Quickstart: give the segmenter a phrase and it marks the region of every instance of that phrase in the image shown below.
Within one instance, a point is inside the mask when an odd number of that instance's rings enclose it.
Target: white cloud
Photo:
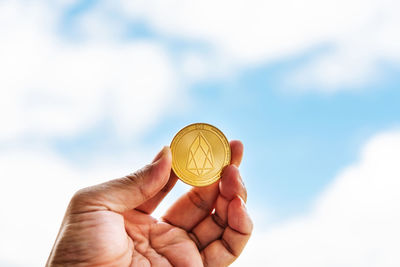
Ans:
[[[305,266],[309,267],[332,266],[388,267],[400,265],[400,257],[398,252],[400,248],[400,193],[400,131],[378,135],[369,141],[363,150],[362,157],[359,162],[343,170],[329,187],[316,199],[314,208],[310,213],[298,218],[291,219],[285,223],[277,225],[266,232],[260,229],[256,230],[244,255],[237,261],[237,266]]]
[[[379,77],[379,63],[384,62],[400,64],[400,38],[398,32],[400,25],[400,19],[397,12],[400,8],[399,2],[395,0],[338,0],[320,1],[316,0],[296,1],[289,0],[279,1],[244,0],[236,1],[211,1],[147,0],[138,1],[120,0],[122,13],[135,18],[141,18],[148,22],[152,27],[162,33],[213,44],[219,57],[225,57],[237,67],[245,68],[248,64],[263,63],[298,54],[321,45],[333,46],[332,53],[319,55],[303,69],[297,70],[292,79],[294,83],[301,81],[303,90],[311,85],[313,90],[330,91],[342,90],[344,86],[357,87]]]
[[[303,92],[313,90],[317,90],[328,93],[349,90],[349,87],[356,89],[360,88],[367,82],[376,82],[381,74],[378,66],[379,62],[375,56],[371,56],[369,50],[355,47],[350,48],[345,47],[343,48],[337,48],[315,59],[303,66],[298,68],[292,73],[290,78],[288,81],[289,85],[294,86]]]
[[[68,42],[56,35],[58,10],[47,6],[41,2],[21,3],[14,1],[2,1],[0,5],[0,74],[0,123],[2,127],[0,138],[6,140],[22,138],[27,135],[38,137],[65,136],[78,134],[88,129],[103,119],[110,119],[120,136],[130,136],[138,133],[156,122],[178,93],[176,77],[166,52],[161,46],[151,42],[109,42],[101,41]]]

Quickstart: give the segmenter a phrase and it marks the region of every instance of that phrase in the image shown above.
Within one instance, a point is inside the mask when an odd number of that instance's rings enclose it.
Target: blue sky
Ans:
[[[285,218],[304,211],[319,192],[325,188],[339,170],[357,159],[361,146],[372,136],[381,130],[396,128],[400,123],[399,67],[380,63],[378,80],[359,86],[342,86],[341,92],[335,93],[306,92],[299,93],[305,85],[286,82],[292,73],[328,51],[330,46],[320,45],[309,49],[297,55],[246,68],[228,77],[214,78],[198,81],[185,87],[191,100],[190,105],[180,112],[172,112],[161,118],[159,123],[135,142],[167,144],[176,131],[185,125],[195,122],[209,122],[223,129],[229,137],[242,140],[246,146],[246,156],[243,168],[251,195],[252,205],[268,206],[275,212],[274,217]],[[194,50],[206,54],[213,48],[203,43],[159,34],[143,21],[125,20],[112,13],[108,15],[112,20],[122,21],[124,31],[121,36],[127,42],[138,39],[152,40],[165,46],[172,60],[178,64],[181,56],[188,50]],[[81,159],[77,154],[91,154],[97,145],[105,141],[109,150],[118,145],[118,139],[108,141],[114,137],[107,131],[109,127],[105,120],[96,129],[70,140],[61,140],[57,144],[70,160]],[[79,42],[80,29],[76,22],[96,5],[96,1],[81,1],[66,10],[60,24],[64,36],[74,42]],[[308,87],[316,86],[309,83]]]
[[[288,238],[292,225],[315,225],[313,218],[322,216],[315,207],[330,201],[340,208],[341,198],[346,199],[346,192],[335,185],[355,180],[366,173],[362,166],[381,166],[372,160],[374,153],[390,160],[396,157],[396,139],[381,133],[398,133],[400,122],[400,41],[395,33],[399,26],[395,3],[374,1],[360,9],[359,1],[326,1],[326,8],[311,0],[304,3],[305,8],[293,15],[285,3],[207,1],[189,4],[154,1],[118,1],[112,5],[104,1],[56,1],[51,5],[38,0],[25,5],[3,1],[3,34],[0,39],[3,60],[0,69],[5,74],[0,81],[0,122],[3,126],[0,137],[0,170],[11,179],[2,181],[4,187],[15,188],[20,177],[5,166],[33,166],[32,175],[48,187],[39,189],[43,197],[30,195],[37,206],[43,205],[57,215],[45,217],[36,224],[47,231],[39,254],[27,258],[39,265],[58,228],[59,218],[70,195],[78,188],[132,171],[149,161],[163,145],[168,145],[177,131],[186,125],[195,122],[208,122],[220,128],[229,139],[241,139],[245,146],[245,155],[241,171],[249,192],[249,207],[256,219],[255,245],[266,235],[278,243],[270,246],[285,249],[278,242]],[[10,252],[0,256],[0,265],[5,262],[21,266],[26,264]],[[329,255],[350,262],[346,253],[333,247]],[[348,179],[345,174],[349,166],[359,171]],[[355,186],[351,190],[374,194],[361,185]],[[354,266],[363,266],[363,254],[359,253]],[[171,197],[176,197],[186,188],[178,187]],[[378,257],[377,266],[387,266],[385,261]],[[366,199],[358,208],[364,209],[369,206]],[[16,206],[23,207],[22,200],[15,199]],[[241,264],[250,264],[248,255]],[[304,227],[296,232],[306,232],[310,228]],[[25,229],[23,223],[13,231]],[[337,19],[336,8],[343,11]],[[292,16],[279,15],[283,10]],[[55,169],[59,174],[57,178],[52,177]],[[344,6],[354,13],[346,14]],[[49,195],[55,201],[48,205]],[[379,233],[379,226],[370,232]],[[15,209],[2,210],[12,214]],[[399,170],[390,165],[394,174]],[[316,266],[326,263],[321,259]],[[305,260],[305,266],[314,266]]]

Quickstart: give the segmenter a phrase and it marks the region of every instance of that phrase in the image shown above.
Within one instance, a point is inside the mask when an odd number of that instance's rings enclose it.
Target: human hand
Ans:
[[[46,265],[51,266],[71,265],[84,266],[226,266],[232,263],[240,254],[251,235],[252,223],[245,207],[247,194],[238,170],[243,152],[243,147],[240,141],[231,141],[231,164],[224,169],[221,179],[212,185],[204,187],[194,187],[175,202],[159,220],[150,215],[176,183],[177,178],[171,170],[171,151],[167,146],[157,155],[153,162],[137,172],[122,178],[79,190],[70,201],[58,235]]]

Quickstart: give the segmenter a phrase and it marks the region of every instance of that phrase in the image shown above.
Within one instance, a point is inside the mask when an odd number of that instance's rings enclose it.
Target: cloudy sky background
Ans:
[[[206,122],[216,125],[231,139],[241,139],[245,145],[245,156],[241,170],[249,192],[248,206],[255,223],[254,235],[236,266],[363,266],[400,266],[400,163],[400,22],[398,1],[375,0],[297,1],[189,1],[167,0],[127,1],[63,0],[53,1],[29,0],[24,1],[0,0],[0,203],[0,266],[43,266],[53,243],[69,198],[79,188],[127,174],[149,162],[163,145],[167,145],[178,130],[189,123]],[[164,208],[186,190],[187,186],[179,183],[156,213],[160,214]]]

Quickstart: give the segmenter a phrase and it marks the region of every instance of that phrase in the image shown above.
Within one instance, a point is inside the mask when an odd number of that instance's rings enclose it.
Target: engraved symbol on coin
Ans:
[[[214,161],[211,146],[200,131],[190,146],[188,153],[187,170],[196,175],[200,177],[209,172],[209,171],[214,169]]]

